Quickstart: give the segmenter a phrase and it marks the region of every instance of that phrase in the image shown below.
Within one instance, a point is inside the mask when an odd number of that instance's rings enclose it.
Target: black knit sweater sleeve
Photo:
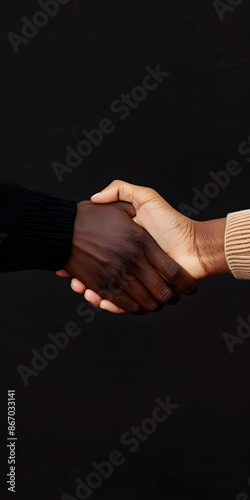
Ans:
[[[18,271],[32,269],[39,269],[57,271],[63,268],[70,256],[74,226],[77,208],[76,203],[26,189],[14,184],[0,184],[0,272]]]

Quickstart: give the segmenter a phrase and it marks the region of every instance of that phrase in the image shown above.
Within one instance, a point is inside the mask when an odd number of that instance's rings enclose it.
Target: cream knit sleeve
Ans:
[[[225,251],[228,264],[232,273],[236,279],[250,279],[250,209],[231,213],[227,214],[227,219],[225,235]]]

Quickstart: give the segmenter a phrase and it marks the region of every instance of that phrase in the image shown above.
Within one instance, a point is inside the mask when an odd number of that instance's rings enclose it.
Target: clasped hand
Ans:
[[[87,289],[93,304],[105,307],[114,312],[126,312],[140,314],[158,310],[165,304],[176,304],[180,298],[180,293],[189,294],[194,293],[197,287],[196,282],[186,271],[161,249],[148,232],[133,220],[137,215],[137,211],[131,203],[117,202],[105,204],[98,204],[91,201],[86,201],[78,204],[73,237],[71,256],[64,269],[56,274],[60,276],[73,276],[72,288],[79,293],[84,293]]]

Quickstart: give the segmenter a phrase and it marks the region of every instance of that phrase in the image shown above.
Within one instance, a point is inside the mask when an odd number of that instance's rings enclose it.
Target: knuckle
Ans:
[[[145,188],[144,189],[146,194],[151,195],[151,196],[156,194],[156,192],[153,188],[147,187]]]
[[[130,242],[133,246],[133,248],[137,251],[143,247],[144,241],[145,237],[144,239],[143,231],[140,227],[136,228],[136,231],[131,232],[130,237]]]
[[[148,188],[148,193],[151,194],[152,197],[154,197],[159,194],[152,188]]]
[[[150,297],[145,297],[143,303],[143,305],[144,309],[148,311],[148,312],[152,312],[158,309],[159,307],[159,303],[154,300]]]
[[[151,305],[150,303],[147,310],[150,312],[153,312],[159,309],[159,303],[155,302],[151,302]]]
[[[132,247],[130,248],[129,248],[122,250],[120,256],[123,262],[130,263],[137,263],[139,259],[140,255],[138,248],[134,248]]]
[[[115,273],[114,273],[108,277],[107,276],[103,277],[100,283],[100,286],[103,292],[106,293],[112,293],[117,290],[119,289],[118,283],[117,280]]]
[[[174,262],[170,262],[167,267],[167,278],[173,280],[171,281],[175,281],[180,277],[182,273],[182,269],[181,268],[178,264]]]
[[[166,286],[163,286],[158,292],[158,298],[159,302],[163,304],[168,302],[173,299],[174,295],[175,295],[173,290],[170,288]]]
[[[135,314],[140,310],[140,306],[137,304],[133,302],[128,302],[128,306],[127,308],[128,312],[133,313],[131,314]]]
[[[123,266],[121,270],[120,271],[119,275],[119,279],[121,283],[123,286],[123,288],[129,284],[129,283],[135,279],[135,276],[129,272],[129,270],[125,267],[127,266]]]
[[[135,302],[127,296],[125,294],[125,297],[122,293],[118,293],[115,297],[116,302],[120,302],[117,305],[129,313],[136,314],[140,309],[140,305]]]
[[[155,198],[159,196],[157,192],[154,189],[150,188],[145,188],[144,195],[144,202],[147,203],[153,201]]]

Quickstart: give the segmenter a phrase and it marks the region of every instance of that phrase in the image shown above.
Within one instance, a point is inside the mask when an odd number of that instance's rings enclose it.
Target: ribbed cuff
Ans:
[[[13,185],[0,185],[0,231],[2,235],[0,242],[0,271],[4,272],[36,269],[57,271],[63,268],[69,259],[71,252],[72,241],[77,207],[75,202],[59,199],[46,194],[36,192]]]
[[[227,214],[227,220],[225,236],[225,249],[227,261],[230,269],[233,275],[236,279],[250,279],[250,209],[231,213]]]

